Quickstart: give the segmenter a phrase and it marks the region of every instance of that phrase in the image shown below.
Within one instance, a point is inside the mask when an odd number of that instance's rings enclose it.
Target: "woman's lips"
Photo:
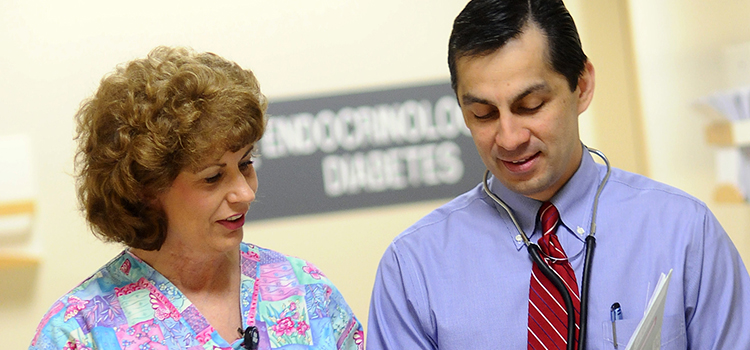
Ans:
[[[245,214],[242,214],[238,219],[234,220],[219,220],[218,223],[231,230],[236,230],[240,228],[244,225],[245,219]]]

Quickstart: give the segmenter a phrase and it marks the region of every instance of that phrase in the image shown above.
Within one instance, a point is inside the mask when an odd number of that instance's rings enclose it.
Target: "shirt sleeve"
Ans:
[[[368,323],[367,350],[438,349],[435,341],[425,330],[418,314],[419,310],[423,310],[426,303],[421,297],[423,294],[416,290],[410,290],[409,277],[409,269],[398,255],[393,243],[386,251],[379,264],[372,295]]]
[[[702,241],[696,245],[686,264],[688,268],[685,278],[693,281],[686,282],[685,307],[688,344],[690,349],[750,349],[750,317],[750,276],[735,247],[724,230],[710,211],[706,210],[704,218]]]
[[[64,318],[65,310],[62,301],[57,301],[49,311],[45,314],[37,329],[28,350],[55,349],[93,348],[93,345],[87,337],[83,336],[83,332],[74,321],[65,323]],[[72,334],[77,334],[82,339],[77,339]]]

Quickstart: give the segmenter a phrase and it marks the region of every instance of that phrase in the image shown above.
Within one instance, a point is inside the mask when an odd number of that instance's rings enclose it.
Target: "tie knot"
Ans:
[[[554,232],[559,222],[559,213],[555,206],[550,202],[548,201],[543,203],[539,211],[539,215],[542,228],[543,236],[547,236],[549,234]]]

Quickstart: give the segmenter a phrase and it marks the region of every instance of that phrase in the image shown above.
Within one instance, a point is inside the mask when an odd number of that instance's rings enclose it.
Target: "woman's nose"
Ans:
[[[234,176],[232,180],[230,189],[227,199],[231,202],[247,203],[251,203],[255,198],[255,189],[252,185],[252,181],[256,181],[254,176],[252,177],[246,177],[241,173]]]

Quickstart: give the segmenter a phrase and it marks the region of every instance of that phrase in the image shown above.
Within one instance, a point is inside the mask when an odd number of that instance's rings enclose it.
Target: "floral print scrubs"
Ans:
[[[125,350],[172,349],[241,349],[242,339],[235,340],[230,344],[215,331],[191,302],[167,279],[126,249],[85,281],[54,303],[40,323],[29,350],[56,349],[120,349]],[[316,267],[301,259],[286,256],[273,251],[242,243],[240,247],[241,257],[241,306],[243,325],[256,326],[260,332],[259,349],[363,349],[363,329],[337,289]]]

